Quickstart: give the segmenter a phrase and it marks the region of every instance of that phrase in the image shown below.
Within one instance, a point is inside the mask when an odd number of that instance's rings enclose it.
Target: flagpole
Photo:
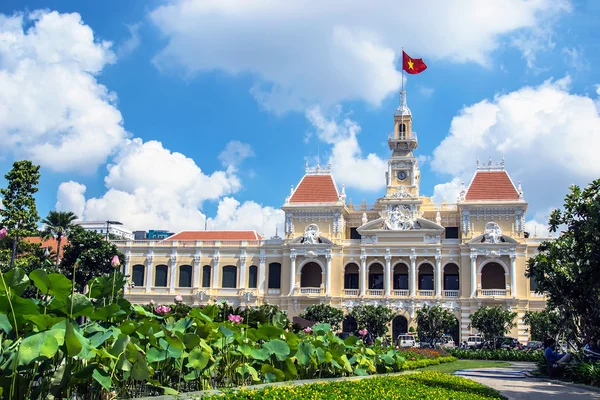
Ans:
[[[404,61],[404,51],[402,46],[402,61],[401,65],[402,83],[402,91],[404,91],[404,67],[403,69],[404,64],[403,59]]]

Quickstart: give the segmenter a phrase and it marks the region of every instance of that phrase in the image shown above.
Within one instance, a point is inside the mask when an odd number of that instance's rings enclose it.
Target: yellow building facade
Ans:
[[[300,314],[311,304],[327,303],[347,311],[360,304],[382,304],[394,310],[397,315],[392,322],[390,332],[394,337],[416,326],[416,311],[424,305],[439,305],[452,311],[457,319],[456,339],[463,340],[472,333],[469,315],[483,305],[501,305],[518,313],[518,324],[510,335],[526,343],[529,336],[522,319],[526,310],[539,310],[545,308],[545,300],[534,292],[534,286],[525,275],[527,260],[536,253],[540,238],[528,237],[524,224],[527,206],[520,183],[514,184],[504,167],[504,162],[497,164],[478,162],[471,182],[463,187],[456,202],[437,204],[419,192],[420,173],[418,161],[413,153],[418,148],[418,137],[412,130],[413,118],[402,91],[399,108],[394,113],[393,133],[388,136],[390,155],[385,176],[386,189],[373,205],[353,204],[346,196],[344,187],[338,187],[329,168],[307,167],[304,175],[285,200],[282,209],[285,213],[283,237],[263,238],[255,231],[183,231],[161,241],[138,240],[114,241],[126,256],[125,271],[132,283],[125,289],[127,297],[135,303],[172,303],[174,295],[181,295],[186,303],[198,305],[216,301],[226,301],[237,306],[252,306],[266,303],[277,305],[291,317]],[[353,330],[352,321],[347,321],[344,330]]]

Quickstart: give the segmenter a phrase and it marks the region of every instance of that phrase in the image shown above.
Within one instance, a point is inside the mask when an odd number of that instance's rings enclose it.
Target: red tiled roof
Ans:
[[[490,200],[515,201],[519,199],[518,193],[506,171],[477,171],[467,191],[465,199],[468,201]]]
[[[247,240],[260,240],[263,238],[255,231],[182,231],[166,239],[167,240],[221,240],[238,241]]]
[[[57,241],[55,238],[51,238],[46,240],[41,239],[43,238],[33,236],[35,237],[27,237],[23,239],[27,241],[30,243],[35,244],[40,244],[42,248],[43,247],[49,247],[52,249],[56,250],[57,246]],[[68,238],[64,237],[61,240],[61,249],[64,249],[65,246],[69,244]]]
[[[294,192],[290,199],[290,203],[310,203],[333,202],[337,202],[339,197],[335,184],[331,175],[305,175]]]

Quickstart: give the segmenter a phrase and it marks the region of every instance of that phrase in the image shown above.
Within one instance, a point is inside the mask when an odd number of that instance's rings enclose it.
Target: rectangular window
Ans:
[[[180,267],[179,276],[179,287],[191,287],[192,285],[192,266],[186,265]]]
[[[418,289],[421,290],[434,290],[434,288],[433,275],[426,274],[420,274],[419,277]]]
[[[458,239],[459,237],[459,228],[457,227],[446,227],[445,230],[445,238],[448,239]]]
[[[361,235],[358,233],[357,228],[350,228],[350,239],[361,239]]]
[[[409,288],[408,284],[409,286],[408,274],[396,274],[394,276],[393,289],[396,290],[408,290]]]
[[[142,265],[135,265],[133,268],[132,280],[135,286],[140,287],[140,286],[144,286],[144,281],[145,267]]]
[[[166,287],[167,285],[168,267],[165,265],[160,265],[156,267],[155,276],[155,287]]]
[[[344,288],[347,289],[359,289],[359,274],[357,273],[346,273],[344,277]]]
[[[281,264],[279,263],[271,263],[270,265],[269,263],[268,284],[268,288],[275,289],[280,289],[281,287]]]
[[[453,274],[445,274],[444,277],[444,290],[459,290],[459,275]]]
[[[256,288],[257,286],[257,267],[255,266],[250,266],[249,269],[249,278],[248,287],[251,288]]]
[[[211,268],[211,266],[207,265],[203,267],[202,278],[202,287],[205,288],[210,288]]]

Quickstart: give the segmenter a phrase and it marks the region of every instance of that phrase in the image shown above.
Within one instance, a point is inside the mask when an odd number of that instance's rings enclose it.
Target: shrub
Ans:
[[[385,336],[388,330],[388,325],[394,316],[394,312],[390,309],[381,305],[376,306],[374,305],[360,305],[353,308],[351,314],[355,319],[357,324],[360,329],[366,329],[371,334],[376,337]]]
[[[504,399],[497,391],[470,380],[436,372],[426,372],[416,374],[388,377],[379,377],[354,381],[349,381],[309,384],[297,386],[273,386],[257,390],[241,390],[227,393],[223,396],[210,396],[232,400],[255,399],[268,399],[289,400],[312,399],[335,400],[339,399],[358,400],[377,398],[382,400],[393,399],[403,399],[412,400],[449,398],[466,400]]]
[[[460,359],[485,360],[517,361],[537,362],[541,359],[543,359],[543,351],[541,350],[530,351],[510,350],[477,350],[455,349],[447,349],[447,352],[453,356]]]
[[[313,322],[320,323],[327,323],[331,325],[334,330],[338,330],[342,321],[343,321],[344,317],[343,311],[340,309],[327,304],[318,304],[309,306],[304,313],[300,315],[300,317]]]

